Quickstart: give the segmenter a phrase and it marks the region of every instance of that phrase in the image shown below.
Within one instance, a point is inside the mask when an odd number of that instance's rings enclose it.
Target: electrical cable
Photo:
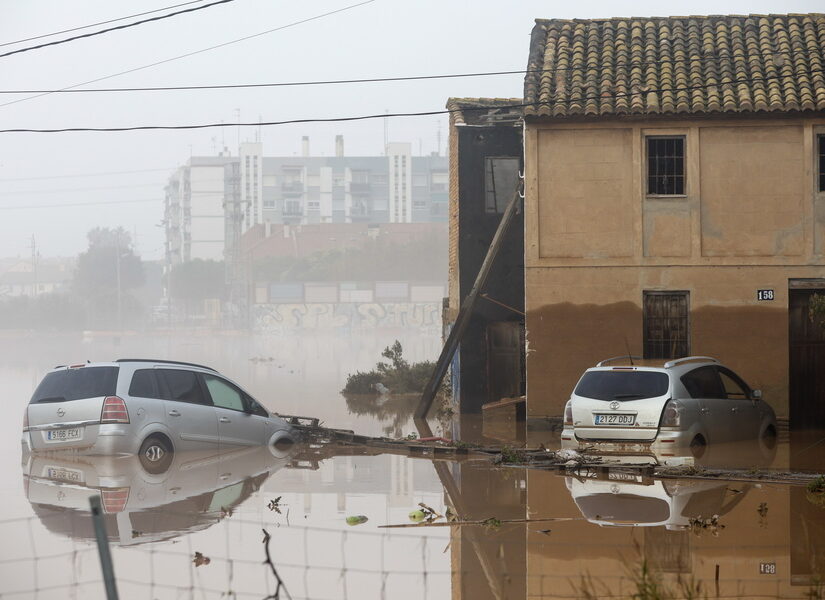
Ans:
[[[120,21],[128,19],[142,16],[193,4],[198,4],[207,0],[191,0],[191,1],[143,12],[107,20],[77,27],[31,37],[13,41],[0,43],[0,47],[27,42],[63,34]]]
[[[63,91],[146,69],[217,49],[244,41],[320,19],[371,3],[377,0],[363,0],[363,1],[338,9],[303,19],[268,30],[219,44],[134,68],[65,87],[58,91]],[[0,108],[51,94],[57,92],[46,92],[0,104]]]
[[[366,78],[339,80],[327,80],[238,84],[223,84],[180,86],[161,86],[76,89],[72,88],[21,90],[0,90],[0,94],[41,94],[64,93],[106,93],[129,92],[178,91],[283,87],[347,84],[391,82],[461,78],[522,74],[547,73],[552,74],[560,72],[588,70],[590,66],[580,66],[546,69],[492,71],[430,75]],[[617,63],[610,66],[614,69],[644,67],[652,65],[703,62],[711,60],[736,59],[752,59],[755,55],[734,54],[697,57],[683,60],[663,59],[625,63]],[[780,55],[791,55],[787,52],[770,52],[771,56]]]
[[[194,12],[235,1],[236,0],[216,0],[208,4],[186,9],[117,26],[93,32],[82,34],[59,40],[44,43],[34,46],[27,47],[9,51],[4,53],[0,53],[0,58],[53,46],[59,45],[78,40],[92,37],[149,23],[158,21],[188,13]]]
[[[138,173],[159,172],[163,171],[170,172],[175,170],[179,167],[174,166],[166,168],[160,168],[122,171],[116,171],[76,174],[58,175],[34,177],[6,178],[0,178],[0,182],[42,181],[43,180],[92,177],[115,175],[133,174]]]
[[[387,118],[433,116],[460,112],[483,111],[492,109],[524,108],[530,106],[551,105],[548,101],[529,103],[517,103],[505,105],[469,107],[416,112],[375,114],[346,117],[312,118],[294,119],[278,121],[238,123],[230,123],[226,122],[184,125],[152,125],[117,127],[79,127],[44,129],[19,128],[11,129],[0,129],[0,133],[54,133],[77,132],[117,132],[151,130],[190,130],[226,127],[256,127],[311,123],[345,122]],[[575,97],[554,102],[568,104],[590,100],[601,100],[643,95],[654,93],[688,91],[764,81],[793,77],[797,77],[796,73],[756,78],[745,78],[722,81],[716,83],[667,88],[647,88],[636,91]],[[807,74],[822,73],[824,69],[810,69]]]
[[[155,202],[163,203],[163,198],[151,198],[128,200],[88,201],[90,202],[60,203],[50,204],[28,205],[0,206],[0,210],[15,210],[32,209],[51,208],[74,207],[87,206],[110,205],[125,204]]]

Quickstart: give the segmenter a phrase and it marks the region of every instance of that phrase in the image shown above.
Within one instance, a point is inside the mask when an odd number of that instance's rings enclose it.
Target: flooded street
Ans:
[[[326,426],[374,436],[404,437],[416,430],[412,422],[413,399],[350,403],[338,393],[349,372],[371,368],[387,341],[369,337],[241,337],[222,335],[182,338],[124,336],[120,339],[38,336],[4,338],[1,374],[10,414],[2,423],[2,501],[0,571],[3,598],[105,598],[88,501],[90,494],[101,496],[121,598],[261,598],[278,590],[276,576],[265,562],[264,530],[270,534],[271,560],[282,582],[280,598],[522,598],[629,597],[651,581],[670,597],[686,597],[700,585],[700,598],[819,598],[823,592],[817,583],[825,555],[825,508],[804,487],[739,481],[683,479],[655,480],[624,471],[560,474],[555,471],[495,465],[490,460],[466,458],[456,462],[395,455],[357,456],[345,447],[312,449],[300,444],[284,452],[258,447],[228,451],[179,453],[164,474],[147,473],[136,457],[36,455],[21,466],[19,439],[23,408],[42,375],[57,363],[135,356],[178,359],[212,365],[242,385],[271,410],[320,418]],[[771,465],[758,462],[747,448],[730,448],[716,455],[714,466],[742,467],[752,463],[752,475],[796,463],[796,469],[823,463],[821,445],[794,446],[783,433]],[[485,523],[444,526],[444,520],[396,529],[381,526],[409,524],[408,514],[422,503],[443,515],[448,508],[463,520]],[[425,360],[438,353],[439,337],[418,333],[399,338],[410,360]],[[529,431],[528,444],[558,448],[558,431]],[[478,423],[456,421],[452,426],[478,436]],[[348,526],[347,517],[367,516],[367,522]]]

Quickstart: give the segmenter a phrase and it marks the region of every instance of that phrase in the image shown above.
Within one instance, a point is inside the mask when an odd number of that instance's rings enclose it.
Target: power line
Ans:
[[[338,80],[319,80],[241,84],[213,84],[182,86],[161,86],[98,88],[74,89],[76,88],[17,90],[0,90],[0,94],[41,94],[66,93],[99,93],[179,91],[282,87],[370,83],[429,80],[524,74],[539,74],[589,70],[593,67],[585,65],[569,67],[525,70],[521,69],[497,71],[408,76],[348,79]],[[661,59],[623,63],[617,63],[610,66],[614,69],[640,67],[664,64],[678,64],[719,60],[750,59],[757,55],[732,54],[728,55],[721,54],[712,56],[695,57],[681,60]],[[791,55],[791,52],[770,52],[770,56],[783,55]],[[808,52],[798,52],[803,55]]]
[[[377,0],[364,0],[355,4],[300,20],[268,30],[184,54],[98,78],[64,87],[58,91],[63,91],[127,74],[150,68],[156,66],[210,51],[244,41],[320,19],[371,3]],[[46,92],[0,104],[0,108],[6,106],[48,95],[55,92]]]
[[[73,207],[111,205],[154,202],[163,203],[163,198],[147,198],[145,199],[123,200],[97,201],[84,202],[29,205],[0,206],[0,210],[21,210],[30,209],[53,208]]]
[[[35,181],[57,179],[78,178],[128,174],[169,171],[177,169],[179,167],[170,167],[166,168],[144,169],[138,170],[116,171],[91,173],[59,175],[32,177],[10,178],[0,178],[0,182]]]
[[[149,184],[137,184],[109,186],[78,188],[49,189],[45,190],[33,190],[11,191],[6,190],[0,191],[0,196],[12,196],[33,194],[37,195],[57,193],[97,191],[121,189],[128,189],[146,187],[156,187],[163,186],[163,183],[153,183]]]
[[[123,127],[80,127],[45,129],[30,129],[26,128],[2,129],[0,133],[54,133],[77,132],[118,132],[152,130],[190,130],[227,127],[249,127],[278,126],[292,124],[341,122],[368,120],[383,118],[414,117],[442,115],[460,112],[485,111],[492,108],[503,109],[533,106],[550,105],[550,101],[529,103],[517,103],[505,105],[468,107],[457,109],[446,109],[429,111],[398,113],[388,113],[343,117],[293,119],[287,120],[263,122],[231,123],[226,122],[184,125],[150,125]],[[647,88],[636,91],[575,97],[554,101],[566,104],[590,100],[601,100],[668,92],[689,91],[765,81],[798,76],[796,73],[756,78],[745,78],[722,81],[716,83],[667,88]],[[824,69],[810,69],[807,74],[822,73]]]
[[[151,22],[158,21],[188,13],[195,12],[219,5],[235,1],[236,0],[217,0],[212,3],[182,10],[125,24],[112,27],[94,32],[87,33],[59,40],[44,43],[34,46],[13,50],[0,54],[0,58],[57,45],[63,44],[81,39],[92,37],[145,24]]]
[[[206,0],[192,0],[192,1],[134,14],[82,26],[72,28],[13,41],[0,43],[0,47],[22,43],[53,36],[98,26],[155,13],[176,8],[183,6],[204,2]]]

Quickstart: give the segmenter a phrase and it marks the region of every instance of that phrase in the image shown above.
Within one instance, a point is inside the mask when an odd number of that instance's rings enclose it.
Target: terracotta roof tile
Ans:
[[[700,113],[719,112],[823,111],[825,104],[825,14],[790,14],[786,15],[728,15],[633,18],[617,18],[602,20],[537,20],[532,35],[524,89],[525,115],[564,117],[583,115]]]

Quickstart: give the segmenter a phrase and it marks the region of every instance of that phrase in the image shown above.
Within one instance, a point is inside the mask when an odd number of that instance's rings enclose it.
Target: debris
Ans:
[[[228,507],[221,507],[221,517],[223,518],[230,517],[233,515],[234,511],[231,507],[227,508]]]
[[[283,496],[278,496],[277,498],[270,500],[267,506],[270,511],[274,511],[280,514],[281,513],[280,508],[280,501]]]
[[[491,529],[496,529],[500,528],[502,524],[501,520],[494,517],[489,517],[481,522],[482,525]]]
[[[768,507],[767,502],[762,502],[757,509],[757,513],[759,514],[759,523],[760,527],[765,528],[767,527],[767,519]]]
[[[346,523],[351,526],[354,526],[362,524],[368,521],[368,517],[361,515],[357,515],[353,516],[348,516],[346,519]]]
[[[427,517],[423,510],[418,509],[410,512],[408,516],[411,521],[416,522],[422,522]]]
[[[541,530],[534,530],[538,533],[539,533],[550,536],[552,530],[550,529],[545,529]]]
[[[704,519],[700,516],[696,517],[691,517],[689,520],[689,528],[698,536],[707,531],[711,533],[714,537],[718,537],[721,530],[725,528],[724,524],[719,523],[719,515],[714,515],[708,519]]]
[[[200,552],[196,551],[194,557],[193,562],[196,568],[197,567],[210,564],[211,560],[210,558],[205,556]]]

